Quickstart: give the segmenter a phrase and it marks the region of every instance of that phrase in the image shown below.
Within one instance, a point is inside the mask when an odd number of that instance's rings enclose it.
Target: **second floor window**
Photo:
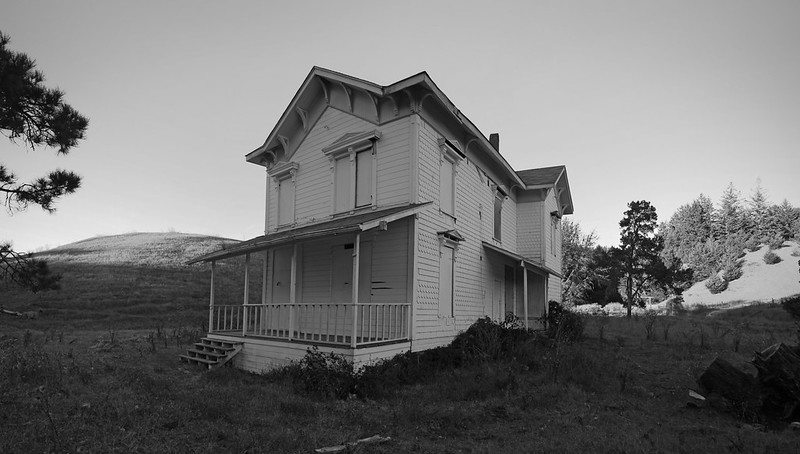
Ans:
[[[452,216],[455,216],[455,175],[454,162],[444,156],[441,158],[440,169],[440,195],[439,199],[441,211]]]
[[[504,197],[498,190],[495,195],[494,206],[494,229],[493,233],[494,239],[500,241],[502,238],[502,215],[503,201]]]
[[[380,134],[377,130],[359,133],[349,133],[321,151],[331,160],[332,180],[332,214],[347,212],[362,207],[376,206],[376,153],[376,141],[380,138]]]
[[[335,160],[334,169],[334,212],[341,212],[372,205],[373,201],[373,176],[374,172],[373,157],[373,146],[354,153],[349,153]]]

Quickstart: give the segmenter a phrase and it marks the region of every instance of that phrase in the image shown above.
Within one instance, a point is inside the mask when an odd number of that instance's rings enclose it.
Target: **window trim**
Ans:
[[[444,138],[439,138],[438,143],[441,153],[439,159],[439,174],[440,178],[439,185],[440,197],[439,212],[456,219],[457,201],[457,185],[458,163],[466,157],[456,144]],[[444,210],[441,204],[441,196],[443,188],[441,179],[442,175],[443,167],[446,163],[451,165],[452,169],[451,176],[451,193],[450,197],[451,205]]]
[[[273,178],[276,189],[275,205],[276,211],[276,226],[280,227],[294,224],[296,220],[296,178],[299,168],[299,164],[295,162],[284,162],[276,165],[268,171],[268,175]],[[293,187],[293,196],[290,203],[291,220],[284,223],[280,215],[281,211],[280,199],[281,201],[281,183],[290,180]]]
[[[377,209],[377,141],[382,136],[379,131],[375,130],[361,133],[347,134],[329,146],[322,149],[323,154],[329,158],[331,173],[331,216],[343,213],[352,213],[357,210],[368,208]],[[358,167],[358,154],[367,152],[371,153],[372,158],[370,162],[370,202],[362,205],[358,205],[357,195]],[[347,208],[343,209],[337,209],[336,176],[336,170],[337,162],[347,158],[350,162],[349,190]]]

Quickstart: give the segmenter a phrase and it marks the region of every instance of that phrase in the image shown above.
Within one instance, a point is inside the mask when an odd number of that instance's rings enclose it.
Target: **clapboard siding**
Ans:
[[[408,275],[409,248],[408,239],[408,233],[409,223],[408,219],[402,219],[389,224],[387,231],[374,232],[364,239],[372,241],[372,264],[371,303],[405,303],[407,299],[409,282]]]
[[[208,338],[232,342],[240,342],[245,341],[243,348],[233,360],[234,365],[238,368],[256,373],[260,373],[283,366],[287,365],[292,361],[297,361],[303,358],[312,345],[302,343],[253,338],[244,339],[240,337],[210,334]],[[394,356],[409,350],[411,346],[409,342],[400,342],[379,346],[354,349],[350,348],[340,348],[321,345],[317,347],[321,353],[333,353],[340,354],[354,363],[356,367],[364,366],[378,360]]]
[[[322,153],[322,149],[330,145],[345,134],[349,133],[376,130],[381,131],[381,138],[377,144],[376,167],[376,204],[380,207],[409,202],[408,176],[410,163],[408,148],[408,137],[409,123],[408,118],[403,118],[378,126],[350,114],[334,108],[327,108],[316,123],[303,142],[289,159],[299,165],[295,182],[295,226],[328,219],[331,215],[333,175],[329,159]],[[274,179],[269,178],[267,218],[268,230],[277,229],[277,211],[278,187]]]

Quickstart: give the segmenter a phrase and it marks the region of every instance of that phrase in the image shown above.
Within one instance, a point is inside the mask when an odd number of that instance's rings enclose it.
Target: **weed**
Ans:
[[[664,341],[667,342],[669,339],[669,335],[671,328],[675,323],[674,321],[670,320],[663,320],[662,322],[663,336]]]
[[[26,330],[23,337],[23,346],[27,348],[31,343],[32,341],[32,334],[30,330]]]
[[[658,317],[657,312],[650,310],[646,310],[643,317],[644,322],[644,326],[647,340],[655,340],[655,328]]]

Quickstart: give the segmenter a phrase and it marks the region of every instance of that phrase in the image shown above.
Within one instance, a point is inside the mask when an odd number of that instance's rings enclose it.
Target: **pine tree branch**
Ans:
[[[28,289],[35,293],[44,290],[54,290],[59,288],[60,274],[53,274],[45,261],[35,259],[29,254],[22,254],[11,249],[10,243],[0,244],[0,281],[8,281],[20,286]]]

